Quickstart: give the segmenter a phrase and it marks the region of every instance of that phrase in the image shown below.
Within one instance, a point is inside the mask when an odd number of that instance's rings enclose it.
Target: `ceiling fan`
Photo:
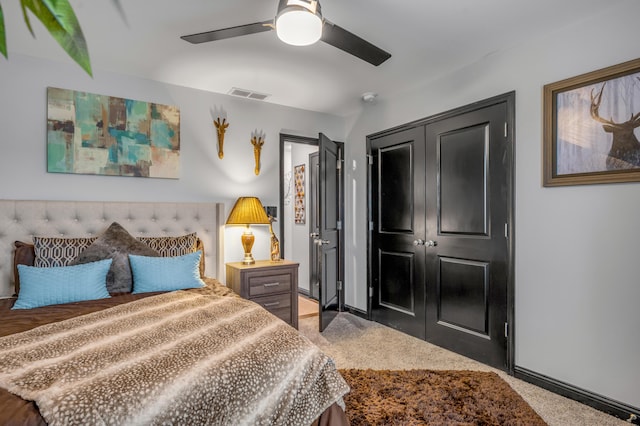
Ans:
[[[322,17],[320,2],[313,0],[279,0],[277,11],[275,19],[200,33],[182,36],[181,38],[192,43],[201,43],[263,32],[275,29],[279,38],[286,43],[299,46],[310,45],[320,40],[344,51],[376,66],[381,64],[391,57],[389,53],[372,44]]]

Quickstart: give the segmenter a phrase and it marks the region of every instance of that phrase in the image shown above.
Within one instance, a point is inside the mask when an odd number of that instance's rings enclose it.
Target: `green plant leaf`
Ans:
[[[4,19],[2,7],[0,4],[0,53],[6,58],[8,58],[5,30]]]
[[[39,19],[52,36],[74,61],[80,65],[91,77],[92,73],[88,49],[85,39],[76,16],[68,0],[20,0],[24,11],[26,7]],[[31,28],[25,11],[25,21],[30,29]]]
[[[25,1],[21,1],[21,6],[25,23],[29,31],[34,38],[35,34],[31,25],[27,11]]]

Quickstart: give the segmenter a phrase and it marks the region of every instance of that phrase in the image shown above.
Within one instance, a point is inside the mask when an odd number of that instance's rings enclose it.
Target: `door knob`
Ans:
[[[433,247],[437,246],[437,242],[432,240],[430,240],[424,243],[427,247]]]
[[[425,245],[425,241],[421,239],[417,239],[413,241],[413,245],[416,246],[423,246]]]
[[[319,233],[313,232],[309,234],[309,237],[312,238],[317,238],[319,237]]]
[[[328,240],[317,239],[316,238],[315,243],[319,246],[330,244],[330,240]]]

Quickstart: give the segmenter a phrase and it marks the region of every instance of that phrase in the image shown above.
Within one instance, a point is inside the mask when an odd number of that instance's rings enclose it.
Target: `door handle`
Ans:
[[[421,239],[417,238],[419,239],[414,240],[413,243],[414,246],[423,246],[425,245],[425,241]]]
[[[326,245],[331,243],[331,241],[330,240],[316,239],[315,242],[318,246]]]
[[[429,247],[433,247],[437,246],[437,242],[432,240],[429,240],[424,243],[425,246]]]
[[[433,247],[437,246],[437,242],[432,240],[425,241],[421,239],[417,239],[413,241],[413,245],[416,246],[420,246]]]
[[[319,233],[313,232],[309,234],[310,239],[311,238],[315,238],[314,239],[319,237],[320,236]]]

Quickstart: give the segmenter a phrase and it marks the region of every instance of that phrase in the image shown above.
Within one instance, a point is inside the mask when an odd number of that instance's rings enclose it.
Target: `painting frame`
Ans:
[[[629,61],[545,85],[543,89],[543,186],[547,187],[575,185],[633,182],[640,182],[640,151],[633,154],[636,160],[632,162],[619,160],[620,153],[614,154],[615,127],[624,124],[638,124],[640,130],[640,95],[640,58]],[[598,157],[600,168],[596,170],[580,169],[580,165],[573,164],[570,156],[561,156],[562,146],[569,145],[559,134],[568,134],[576,128],[577,123],[582,123],[582,128],[586,124],[600,127],[599,139],[603,141],[606,136],[610,142],[608,152],[592,152],[592,158]],[[600,110],[604,89],[608,82],[610,88],[614,83],[630,81],[638,87],[632,87],[630,107],[636,104],[627,123],[622,123],[620,118],[614,120],[613,115],[607,115]],[[559,105],[566,96],[582,91],[582,107],[568,112],[563,107],[559,115]],[[609,102],[622,103],[628,98],[618,95],[612,96],[608,92]],[[581,147],[581,156],[589,156],[590,148]],[[632,130],[630,138],[638,141]],[[570,169],[575,168],[570,172],[562,172],[563,169]],[[585,143],[594,144],[593,140],[583,141]],[[588,102],[585,98],[584,92],[589,95]],[[602,167],[603,155],[606,169]],[[607,151],[603,146],[600,151]]]

